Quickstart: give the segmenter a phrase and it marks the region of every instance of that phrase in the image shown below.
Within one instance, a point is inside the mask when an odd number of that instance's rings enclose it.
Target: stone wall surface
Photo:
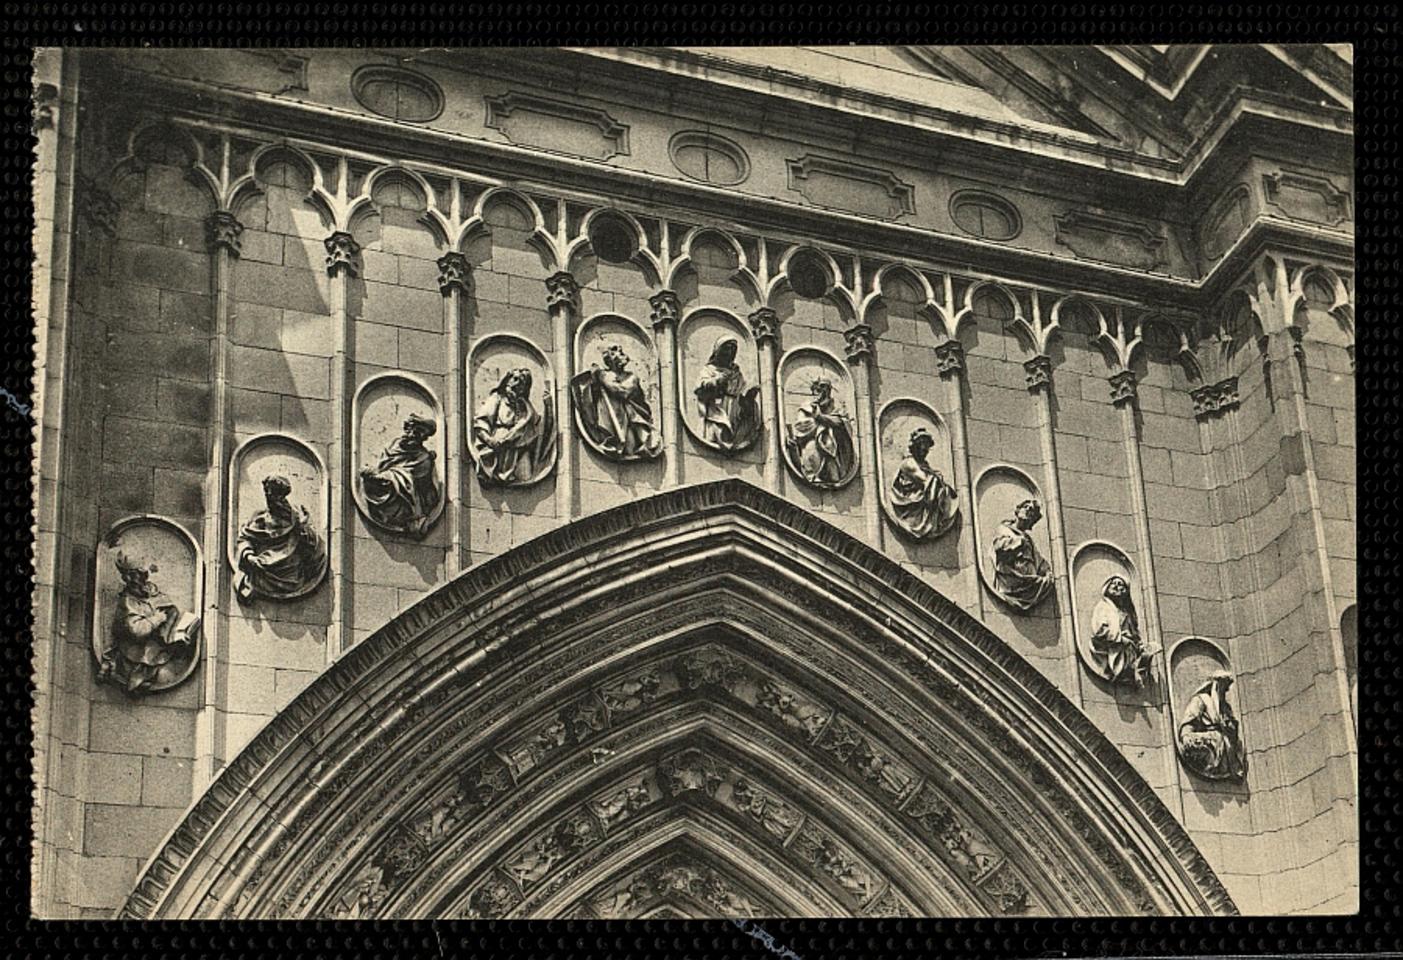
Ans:
[[[198,74],[181,52],[133,52],[76,79],[76,58],[64,56],[59,127],[42,134],[36,184],[49,184],[36,229],[53,240],[41,341],[43,416],[36,609],[43,739],[36,741],[41,815],[36,853],[48,890],[35,909],[52,916],[109,917],[165,834],[223,765],[337,657],[458,573],[571,521],[675,486],[734,476],[770,489],[895,559],[988,626],[1086,712],[1186,827],[1243,912],[1350,912],[1359,897],[1353,719],[1348,699],[1355,579],[1353,328],[1337,305],[1262,299],[1260,276],[1245,273],[1261,335],[1224,336],[1214,321],[1165,320],[1156,304],[1094,294],[1024,275],[991,285],[987,270],[915,257],[911,278],[874,280],[891,251],[852,246],[842,232],[809,236],[767,207],[745,224],[697,210],[629,203],[648,255],[614,258],[581,219],[612,201],[576,187],[574,158],[550,181],[532,178],[513,193],[484,192],[502,179],[470,158],[455,168],[385,151],[372,127],[352,141],[339,124],[366,113],[345,85],[360,55],[316,52],[289,69],[244,51],[203,58],[251,90],[300,77],[328,128],[292,129],[274,112],[259,136],[196,115],[159,116],[109,94],[102,78],[161,69]],[[773,309],[779,329],[770,364],[801,346],[833,355],[854,383],[850,418],[859,462],[871,466],[876,412],[901,397],[929,405],[963,446],[942,453],[961,504],[957,526],[928,541],[904,536],[880,510],[880,470],[829,491],[802,482],[767,435],[732,459],[706,448],[682,423],[690,396],[664,397],[668,376],[697,361],[676,338],[690,312],[726,311],[746,330],[757,309]],[[114,522],[151,513],[186,529],[205,551],[204,661],[190,682],[139,698],[93,680],[95,546]],[[328,582],[296,601],[240,600],[231,579],[226,468],[233,450],[264,433],[294,438],[316,454],[332,482]],[[575,98],[470,64],[426,67],[448,104],[427,129],[532,149],[547,162],[626,125],[628,146],[615,168],[674,178],[668,130],[685,117],[622,100]],[[473,474],[467,392],[473,346],[498,333],[525,338],[543,356],[552,390],[562,447],[556,471],[530,487],[483,486]],[[386,532],[352,501],[357,472],[379,453],[355,448],[360,389],[385,373],[420,386],[442,412],[430,445],[446,492],[443,513],[421,537]],[[662,374],[644,390],[665,450],[657,461],[614,463],[582,442],[558,373],[575,369],[574,329],[600,313],[626,317],[652,337]],[[994,188],[1022,211],[1024,251],[1081,263],[1118,255],[1057,240],[1059,216],[1121,196],[1088,176],[1058,193],[1044,171],[1005,185],[986,168],[931,173],[891,160],[888,174],[916,188],[908,226],[950,233],[949,196],[961,185]],[[1017,469],[1039,489],[1057,589],[1029,612],[1000,600],[980,572],[998,516],[978,517],[974,481],[992,466]],[[1188,692],[1172,687],[1172,651],[1187,637],[1211,642],[1225,657],[1249,761],[1243,782],[1203,780],[1179,762],[1174,740]],[[1077,561],[1087,547],[1114,550],[1127,561],[1143,633],[1160,644],[1143,688],[1103,682],[1079,661],[1090,615]],[[755,178],[738,192],[812,208],[786,181],[785,160],[842,150],[765,130],[743,111],[707,128],[745,145]],[[1166,252],[1153,266],[1112,266],[1188,279],[1200,269],[1189,238],[1199,214],[1156,186],[1131,244]],[[832,253],[835,271],[819,291],[795,290],[781,256],[807,246]],[[514,107],[498,129],[482,126],[492,99],[510,92],[574,104],[582,115]],[[211,243],[207,223],[220,210],[241,224],[236,256]],[[1285,184],[1272,197],[1314,196],[1327,219],[1338,203],[1328,187]],[[1269,209],[1259,181],[1281,168],[1269,155],[1249,163],[1255,208]],[[1267,249],[1255,270],[1305,273],[1308,263]],[[1154,324],[1194,335],[1193,355],[1152,340]],[[462,252],[470,282],[458,293],[445,280],[444,255]],[[122,137],[155,121],[190,120],[180,136]],[[1205,411],[1198,392],[1235,376],[1231,401]],[[83,217],[94,201],[68,199],[80,181],[101,192],[107,218]],[[550,292],[558,273],[572,274],[579,295],[563,308]],[[351,267],[330,266],[338,232],[355,241]],[[681,322],[658,320],[657,294],[675,291]],[[851,350],[860,324],[874,337],[870,360]],[[1035,358],[1046,357],[1051,381],[1032,385]],[[1115,396],[1115,376],[1130,372],[1132,393]],[[963,365],[941,366],[955,340]],[[725,237],[740,236],[743,265]]]

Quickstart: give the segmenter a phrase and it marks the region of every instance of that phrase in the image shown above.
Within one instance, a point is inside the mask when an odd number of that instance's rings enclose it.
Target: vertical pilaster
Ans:
[[[350,309],[350,283],[359,273],[359,244],[349,232],[336,231],[325,239],[326,266],[330,280],[329,298],[333,332],[332,377],[332,408],[329,465],[331,500],[330,560],[331,620],[328,630],[327,661],[332,661],[353,643],[350,603],[354,530],[352,512],[351,484],[356,481],[351,460],[351,400],[353,396],[353,319]]]
[[[1052,366],[1049,356],[1039,354],[1024,362],[1027,389],[1036,396],[1040,450],[1044,466],[1043,493],[1045,501],[1043,505],[1051,543],[1051,557],[1059,615],[1059,654],[1066,666],[1064,692],[1082,706],[1081,677],[1075,645],[1075,627],[1072,610],[1068,558],[1069,554],[1062,514],[1062,500],[1057,465],[1052,403]],[[1033,302],[1035,311],[1039,305],[1035,295]]]
[[[960,496],[966,534],[958,538],[959,563],[966,574],[967,594],[971,599],[971,614],[983,621],[983,593],[979,584],[977,544],[973,535],[973,491],[970,459],[967,438],[967,425],[964,398],[965,385],[964,374],[965,368],[963,347],[960,341],[952,339],[935,346],[937,371],[947,385],[947,420],[950,426],[955,484]]]
[[[463,461],[466,440],[464,404],[466,399],[465,362],[464,348],[465,300],[471,293],[471,273],[468,261],[462,252],[450,251],[438,259],[440,292],[443,296],[445,327],[448,333],[450,360],[444,401],[446,422],[443,445],[448,496],[447,510],[450,527],[450,547],[444,572],[450,580],[469,565],[468,556],[470,537],[467,527],[470,513],[466,501]]]
[[[651,315],[659,364],[661,397],[660,412],[664,442],[667,448],[664,469],[664,489],[674,488],[679,483],[682,455],[681,426],[678,409],[678,359],[676,355],[676,329],[680,311],[680,300],[673,290],[664,289],[650,297]]]
[[[1113,405],[1119,410],[1129,475],[1133,521],[1135,529],[1146,616],[1143,621],[1149,645],[1158,650],[1155,657],[1160,666],[1161,686],[1161,709],[1170,741],[1165,755],[1174,806],[1173,811],[1181,821],[1183,816],[1181,778],[1174,740],[1175,723],[1174,706],[1169,695],[1169,670],[1168,651],[1164,642],[1159,605],[1159,598],[1150,530],[1138,428],[1136,420],[1136,380],[1133,370],[1119,370],[1109,377],[1110,395]]]
[[[213,321],[209,457],[204,488],[205,514],[202,544],[204,559],[205,606],[201,616],[204,642],[203,701],[196,719],[198,752],[193,782],[197,793],[215,777],[225,762],[226,703],[222,692],[227,683],[228,652],[225,646],[229,611],[224,609],[229,574],[226,566],[229,450],[231,431],[227,394],[230,325],[232,318],[233,273],[241,248],[242,225],[229,210],[216,210],[205,221],[207,247],[210,251],[214,316]]]
[[[573,371],[573,333],[578,310],[578,284],[571,273],[560,271],[546,279],[547,306],[552,326],[556,399],[556,417],[561,436],[556,484],[556,509],[558,518],[565,522],[576,516],[575,491],[578,480],[575,464],[575,429],[569,392]]]
[[[766,460],[764,473],[768,488],[772,493],[782,496],[784,492],[784,469],[780,445],[779,410],[780,400],[777,389],[776,355],[778,316],[772,308],[761,307],[750,314],[748,320],[757,348],[761,382],[761,392],[765,431]]]
[[[874,341],[870,325],[858,324],[845,330],[847,361],[856,369],[854,380],[857,386],[857,413],[858,428],[861,439],[859,444],[860,474],[863,484],[864,510],[866,514],[869,545],[881,552],[883,548],[883,526],[880,499],[878,459],[880,455],[880,442],[876,435],[874,402],[875,390],[873,367]]]

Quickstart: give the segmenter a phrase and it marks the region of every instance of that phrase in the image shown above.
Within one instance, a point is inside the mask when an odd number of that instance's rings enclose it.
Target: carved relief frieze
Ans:
[[[809,866],[818,870],[822,876],[826,876],[841,893],[842,898],[855,909],[860,909],[870,901],[877,891],[880,881],[875,872],[861,861],[824,828],[812,821],[806,821],[799,829],[788,848]]]
[[[760,787],[741,774],[732,785],[728,795],[730,804],[758,824],[779,842],[787,841],[804,818],[803,814],[794,807]]]
[[[134,697],[154,694],[178,685],[192,674],[201,659],[204,582],[201,552],[194,538],[181,526],[163,517],[144,515],[123,519],[111,527],[95,549],[95,599],[91,638],[98,683],[109,684]]]
[[[771,679],[765,679],[758,684],[755,703],[757,708],[775,718],[787,728],[800,734],[812,742],[825,727],[832,711],[827,707],[794,688]]]
[[[722,765],[713,756],[698,748],[690,748],[680,753],[672,755],[659,762],[658,769],[659,777],[670,796],[677,798],[694,792],[709,797],[715,795],[717,788],[724,779]]]
[[[486,115],[485,126],[500,132],[507,141],[515,145],[601,160],[629,154],[629,127],[617,121],[605,110],[566,100],[554,99],[512,90],[501,95],[485,97]]]
[[[1198,387],[1191,391],[1191,398],[1194,404],[1195,416],[1201,419],[1236,408],[1239,404],[1238,377],[1230,377],[1214,384]]]
[[[579,434],[592,451],[609,460],[619,462],[656,459],[662,455],[664,438],[658,401],[660,389],[659,360],[651,339],[636,323],[624,317],[606,314],[592,317],[580,325],[575,337],[576,371],[570,390]]]
[[[915,213],[914,187],[890,171],[842,159],[807,154],[787,161],[790,190],[800,194],[812,205],[891,221]]]
[[[442,418],[437,400],[428,387],[414,377],[403,373],[387,373],[368,378],[357,391],[352,405],[355,418],[353,461],[359,470],[353,487],[355,503],[372,528],[422,538],[442,513],[445,500],[441,460],[436,449],[442,444],[441,428]]]
[[[1087,210],[1075,210],[1054,217],[1056,241],[1072,250],[1076,257],[1149,270],[1164,265],[1167,241],[1161,229],[1144,222]]]
[[[623,783],[615,785],[589,802],[588,807],[607,833],[628,820],[654,800],[648,784],[649,775],[645,772],[637,774]]]
[[[538,347],[526,339],[508,334],[492,334],[477,341],[470,349],[466,381],[467,409],[473,412],[466,443],[480,484],[485,488],[530,486],[546,478],[556,466],[558,447],[554,389],[550,374],[551,366]]]

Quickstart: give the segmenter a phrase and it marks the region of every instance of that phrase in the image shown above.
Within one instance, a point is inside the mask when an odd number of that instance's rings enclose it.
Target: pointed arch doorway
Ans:
[[[474,568],[403,613],[338,661],[263,730],[214,782],[153,858],[121,913],[125,917],[525,917],[1233,914],[1233,902],[1183,830],[1115,747],[1040,674],[977,621],[893,562],[789,502],[737,480],[678,489],[583,519]]]

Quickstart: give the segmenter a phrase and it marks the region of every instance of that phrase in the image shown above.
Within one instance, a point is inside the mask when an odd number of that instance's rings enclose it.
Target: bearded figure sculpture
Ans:
[[[159,571],[157,564],[149,561],[138,562],[118,551],[114,561],[123,583],[117,598],[109,634],[99,660],[98,681],[120,686],[131,696],[168,686],[183,672],[196,651],[200,622],[197,614],[183,610],[150,578]]]
[[[619,345],[611,344],[602,352],[603,367],[595,365],[574,378],[571,391],[578,422],[585,439],[601,455],[616,461],[655,459],[662,453],[663,443],[650,405],[638,375],[627,369],[631,360]]]
[[[543,478],[553,466],[556,447],[556,434],[553,415],[554,406],[549,396],[545,397],[541,413],[537,411],[530,398],[532,375],[526,367],[508,370],[480,403],[472,424],[473,449],[476,472],[480,483],[485,487],[506,487],[530,485]]]
[[[425,447],[425,441],[437,433],[435,421],[411,412],[403,424],[403,434],[385,449],[374,467],[363,467],[359,475],[367,513],[374,522],[386,529],[423,537],[435,518],[442,499],[442,492],[436,473],[436,454]]]
[[[268,475],[262,482],[266,506],[240,527],[236,547],[236,570],[233,584],[239,598],[246,601],[258,597],[279,600],[296,598],[311,592],[321,581],[327,570],[328,560],[323,541],[314,528],[306,508],[290,504],[291,483],[281,475]]]
[[[805,481],[816,487],[835,489],[846,484],[856,472],[857,458],[850,421],[837,403],[830,380],[820,377],[813,380],[810,386],[811,399],[800,406],[794,421],[787,428],[786,447],[791,463]]]

